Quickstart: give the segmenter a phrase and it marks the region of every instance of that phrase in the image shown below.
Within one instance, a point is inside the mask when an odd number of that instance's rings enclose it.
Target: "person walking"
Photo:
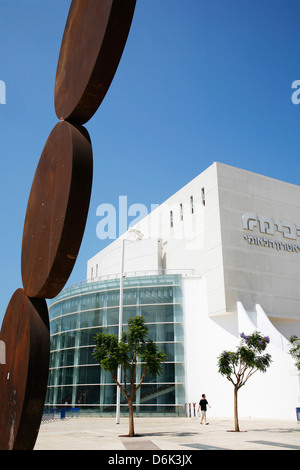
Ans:
[[[198,413],[200,408],[201,410],[201,419],[200,424],[204,424],[203,423],[204,420],[206,425],[210,424],[206,421],[206,417],[207,405],[210,409],[211,407],[208,402],[206,398],[205,394],[202,394],[202,397],[199,403],[198,411]]]

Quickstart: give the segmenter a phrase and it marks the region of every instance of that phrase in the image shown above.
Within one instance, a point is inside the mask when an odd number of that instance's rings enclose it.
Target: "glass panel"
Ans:
[[[106,310],[108,311],[104,313],[106,314],[106,324],[111,325],[118,325],[119,323],[119,308],[111,308]]]
[[[80,386],[76,387],[76,405],[93,404],[99,404],[100,402],[100,388],[98,384],[98,386],[88,385],[85,386]]]
[[[54,391],[54,395],[56,391],[56,403],[54,404],[71,404],[72,402],[72,396],[73,388],[71,387],[59,387],[55,390]]]
[[[137,303],[138,293],[136,288],[128,289],[128,288],[123,290],[123,305],[136,305]]]
[[[149,373],[147,373],[144,382],[147,383],[152,383],[171,382],[175,382],[175,368],[174,363],[164,363],[162,366],[162,371],[161,375],[153,376]]]
[[[168,322],[170,321],[173,322],[174,314],[174,306],[172,305],[157,305],[147,306],[143,305],[140,309],[140,314],[144,316],[145,318],[146,323],[157,322],[161,321]]]
[[[94,347],[89,347],[83,348],[81,347],[79,351],[79,365],[92,364],[96,364],[96,360],[93,356]]]
[[[149,329],[148,334],[149,339],[151,339],[155,342],[175,341],[174,340],[174,324],[172,323],[161,323],[157,324],[153,324],[147,325]]]
[[[82,346],[95,345],[95,341],[94,337],[100,332],[100,328],[92,328],[94,329],[90,329],[82,330],[80,332],[80,345]]]
[[[100,382],[100,366],[90,366],[88,367],[79,367],[78,374],[78,382],[76,383],[83,384],[99,384]]]
[[[50,315],[51,347],[50,365],[53,369],[49,372],[49,384],[60,385],[48,389],[47,400],[55,404],[74,403],[76,397],[77,404],[98,405],[98,410],[115,413],[116,387],[109,372],[105,372],[96,362],[92,355],[95,343],[95,335],[99,332],[118,335],[119,311],[119,278],[105,281],[81,284],[64,290],[55,300],[49,311]],[[163,372],[161,376],[153,377],[147,374],[145,381],[137,394],[137,409],[160,413],[171,412],[174,404],[184,399],[184,386],[174,385],[174,382],[184,382],[183,351],[183,315],[182,311],[181,276],[161,275],[157,276],[144,276],[124,279],[123,316],[123,329],[128,329],[127,320],[138,314],[144,315],[149,331],[148,337],[154,340],[167,355],[167,363],[163,365]],[[121,393],[122,412],[127,412],[127,403]],[[141,375],[142,365],[138,365],[137,373]],[[155,406],[143,406],[151,403]]]

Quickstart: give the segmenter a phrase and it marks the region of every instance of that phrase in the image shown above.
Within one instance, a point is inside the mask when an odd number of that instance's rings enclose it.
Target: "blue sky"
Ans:
[[[300,80],[300,0],[138,0],[131,30],[121,62],[113,82],[99,110],[86,125],[92,140],[94,156],[94,178],[90,209],[85,233],[78,259],[68,284],[84,279],[86,274],[86,261],[108,243],[96,237],[97,207],[103,203],[114,204],[117,208],[119,195],[128,196],[128,205],[161,203],[209,166],[214,160],[297,184],[300,176],[299,149],[300,107],[291,102],[293,80]],[[23,224],[30,190],[35,170],[45,143],[57,120],[54,109],[54,83],[59,49],[71,0],[0,0],[0,79],[6,84],[6,104],[0,104],[0,189],[1,193],[0,272],[1,291],[0,302],[0,323],[13,292],[22,285],[20,267]]]

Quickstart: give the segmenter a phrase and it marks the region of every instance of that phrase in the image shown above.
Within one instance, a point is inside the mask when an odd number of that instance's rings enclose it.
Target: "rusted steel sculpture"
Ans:
[[[7,308],[1,329],[0,338],[6,345],[6,364],[0,366],[0,450],[29,450],[34,448],[42,416],[47,386],[50,350],[49,320],[46,299],[55,297],[64,287],[73,269],[81,244],[87,218],[92,184],[93,161],[91,140],[87,131],[82,125],[93,116],[105,97],[118,66],[129,32],[137,0],[72,0],[59,55],[55,84],[55,111],[60,120],[51,132],[40,157],[30,192],[24,224],[21,259],[21,268],[23,287],[14,293]]]
[[[23,286],[27,294],[31,297],[53,298],[60,292],[69,277],[76,260],[84,230],[88,211],[92,181],[92,150],[89,137],[84,128],[77,127],[65,121],[61,121],[53,129],[47,141],[41,156],[34,178],[29,198],[25,220],[23,234],[21,266]]]
[[[0,450],[19,449],[23,450],[32,449],[37,436],[44,405],[48,376],[49,350],[49,324],[47,304],[44,299],[29,299],[23,289],[18,289],[13,295],[7,308],[1,331],[1,337],[6,345],[6,364],[0,367],[1,404],[0,421]]]
[[[58,63],[55,84],[55,108],[57,117],[75,123],[84,124],[93,116],[104,98],[108,90],[117,68],[129,33],[135,7],[136,0],[74,0],[71,5],[63,37]]]

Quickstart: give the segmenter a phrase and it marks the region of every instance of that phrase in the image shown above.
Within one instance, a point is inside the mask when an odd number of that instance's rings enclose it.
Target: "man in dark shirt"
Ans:
[[[205,394],[202,394],[202,398],[199,403],[198,412],[200,408],[201,410],[201,419],[200,424],[203,424],[203,419],[205,422],[205,424],[209,424],[210,423],[206,422],[206,415],[207,407],[208,405],[210,409],[211,408],[206,398]]]

